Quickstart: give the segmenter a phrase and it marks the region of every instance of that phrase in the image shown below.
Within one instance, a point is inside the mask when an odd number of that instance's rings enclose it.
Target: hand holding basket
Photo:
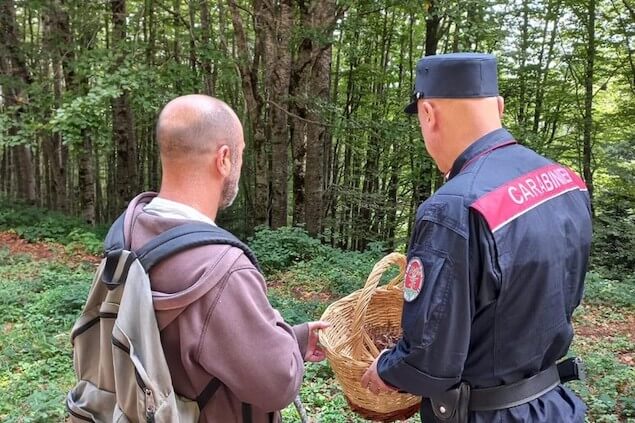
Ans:
[[[374,394],[361,385],[361,377],[380,352],[375,343],[372,335],[381,334],[385,336],[398,338],[401,334],[401,319],[403,303],[403,288],[402,284],[406,266],[406,257],[399,253],[391,253],[377,263],[370,274],[364,287],[333,303],[325,311],[320,319],[331,322],[332,326],[320,334],[320,341],[327,354],[327,358],[344,393],[352,409],[365,418],[381,421],[391,421],[408,418],[418,410],[421,398],[413,395],[395,392]],[[385,286],[378,287],[381,277],[393,264],[399,266],[399,274]]]

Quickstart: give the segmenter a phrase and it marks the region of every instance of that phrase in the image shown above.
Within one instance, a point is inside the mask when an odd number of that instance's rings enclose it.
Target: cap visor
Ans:
[[[416,114],[418,111],[417,106],[417,102],[415,99],[415,101],[411,103],[404,108],[404,112],[408,114]]]

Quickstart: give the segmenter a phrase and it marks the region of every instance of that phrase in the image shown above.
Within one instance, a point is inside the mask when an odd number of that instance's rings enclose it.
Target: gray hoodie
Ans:
[[[262,275],[243,253],[236,254],[235,247],[224,245],[208,245],[194,248],[175,255],[156,265],[150,273],[156,315],[161,333],[161,339],[176,393],[192,399],[197,397],[214,376],[224,383],[201,412],[200,422],[218,422],[227,423],[243,421],[242,403],[251,404],[253,423],[280,421],[279,411],[292,403],[300,388],[304,371],[303,359],[308,337],[308,324],[290,327],[268,301],[266,294],[266,283]],[[152,238],[173,227],[189,221],[161,217],[145,212],[143,208],[156,194],[143,192],[130,203],[134,212],[126,215],[125,231],[133,250],[138,249]]]

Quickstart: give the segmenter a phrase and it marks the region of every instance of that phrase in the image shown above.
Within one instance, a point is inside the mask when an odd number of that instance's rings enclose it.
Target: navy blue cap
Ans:
[[[404,110],[406,113],[413,114],[417,113],[417,100],[424,98],[473,98],[498,96],[497,68],[496,59],[493,55],[478,53],[453,53],[449,54],[435,55],[424,57],[417,62],[415,85],[412,101]]]

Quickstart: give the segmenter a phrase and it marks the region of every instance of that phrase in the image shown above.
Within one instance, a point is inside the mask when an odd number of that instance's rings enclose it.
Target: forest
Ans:
[[[245,129],[247,147],[239,200],[220,222],[240,234],[249,235],[260,225],[276,228],[289,225],[304,227],[309,233],[343,249],[363,250],[374,241],[394,246],[406,240],[416,207],[443,182],[424,148],[416,119],[409,119],[402,111],[412,93],[415,62],[424,55],[460,51],[495,53],[499,61],[501,94],[506,100],[505,124],[521,143],[580,172],[590,189],[597,215],[627,213],[632,206],[635,118],[635,7],[630,0],[467,1],[463,2],[292,0],[217,1],[149,0],[140,1],[2,0],[1,20],[0,191],[7,197],[77,216],[89,224],[109,223],[138,191],[159,189],[160,165],[153,131],[159,109],[172,98],[186,93],[204,93],[223,99],[237,111]]]
[[[579,172],[590,191],[594,216],[594,239],[585,300],[577,314],[575,351],[589,362],[589,383],[573,386],[589,406],[590,422],[634,422],[635,414],[635,3],[631,0],[220,0],[0,0],[0,399],[0,421],[31,422],[64,421],[63,397],[74,380],[68,333],[84,302],[106,229],[139,191],[158,191],[162,172],[154,133],[158,113],[167,102],[182,94],[199,93],[219,97],[236,111],[244,128],[246,147],[239,194],[233,206],[219,214],[218,223],[248,242],[256,253],[268,278],[270,302],[292,323],[318,318],[327,304],[361,287],[373,264],[388,251],[404,251],[418,205],[443,184],[443,178],[425,149],[417,119],[402,113],[412,94],[416,61],[424,56],[452,52],[486,52],[497,56],[500,92],[506,106],[503,122],[520,143]],[[301,395],[314,422],[355,422],[327,364],[309,366]],[[285,420],[299,421],[293,408],[285,410]]]

